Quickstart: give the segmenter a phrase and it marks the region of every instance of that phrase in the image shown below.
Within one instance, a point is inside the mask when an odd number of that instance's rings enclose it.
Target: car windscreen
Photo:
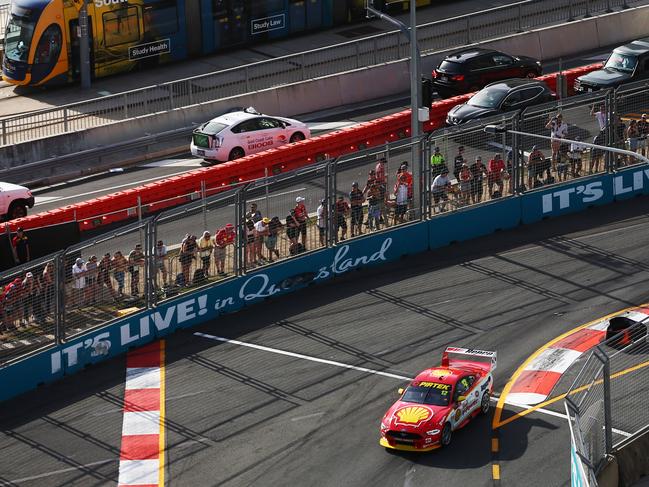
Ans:
[[[509,91],[505,88],[496,88],[493,87],[489,88],[485,88],[474,95],[467,103],[468,105],[484,108],[498,108]]]
[[[228,125],[224,124],[224,123],[212,120],[204,125],[200,130],[202,132],[208,134],[216,134],[228,126]]]
[[[462,65],[458,63],[450,61],[444,60],[440,65],[438,69],[440,71],[447,73],[454,74],[461,73],[462,71]]]
[[[632,55],[621,54],[613,52],[605,64],[605,68],[612,69],[618,71],[630,73],[634,70],[638,62],[637,57]]]
[[[408,386],[401,400],[403,401],[422,404],[441,406],[445,406],[449,404],[449,402],[452,385],[433,382],[417,382]]]

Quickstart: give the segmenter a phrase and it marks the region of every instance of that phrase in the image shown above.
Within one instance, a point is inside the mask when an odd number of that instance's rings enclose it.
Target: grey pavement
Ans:
[[[268,43],[258,44],[246,49],[231,50],[182,62],[164,65],[156,69],[123,74],[95,80],[91,89],[83,91],[76,86],[63,87],[56,89],[31,89],[17,88],[0,81],[0,117],[86,100],[152,85],[203,74],[304,51],[341,43],[369,35],[358,30],[358,25],[347,25]],[[418,24],[425,23],[508,4],[515,3],[515,0],[452,0],[440,1],[434,0],[434,5],[418,10]],[[364,24],[372,34],[396,30],[392,25],[380,20],[372,20]],[[394,16],[408,23],[408,15]]]
[[[649,272],[642,266],[621,269],[598,264],[602,251],[628,261],[644,261],[649,235],[641,230],[649,221],[649,198],[643,197],[424,253],[382,267],[359,272],[279,298],[168,337],[166,373],[166,472],[168,485],[379,486],[492,485],[491,418],[480,418],[455,434],[450,448],[424,455],[386,453],[378,444],[379,419],[395,398],[402,381],[194,336],[196,331],[311,356],[408,376],[439,362],[442,349],[449,344],[497,350],[499,362],[494,384],[499,394],[514,370],[541,345],[578,325],[630,305],[648,301]],[[4,404],[0,416],[0,481],[22,485],[103,485],[116,481],[125,361],[120,357]],[[499,429],[501,486],[569,486],[569,434],[565,420],[535,412]],[[561,238],[561,247],[547,244]],[[514,412],[507,407],[503,419]]]

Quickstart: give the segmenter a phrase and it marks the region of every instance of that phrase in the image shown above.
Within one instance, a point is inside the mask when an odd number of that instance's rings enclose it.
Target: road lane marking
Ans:
[[[495,453],[499,451],[499,439],[497,438],[492,438],[491,449],[492,453]]]
[[[164,487],[164,465],[165,443],[164,429],[165,413],[165,370],[164,366],[165,356],[165,341],[161,340],[135,350],[128,352],[124,398],[122,434],[119,463],[118,487],[128,487],[138,485],[154,485]]]
[[[492,476],[494,480],[500,480],[500,468],[499,464],[492,464]]]
[[[112,459],[101,460],[82,465],[56,470],[28,477],[25,477],[8,481],[10,485],[36,480],[73,471],[84,470],[90,467],[97,466],[115,462],[116,461],[113,457]]]
[[[305,419],[309,419],[321,416],[325,414],[325,412],[318,412],[312,414],[291,418],[291,421],[295,422],[296,421],[300,421]]]
[[[413,380],[413,378],[400,375],[347,364],[340,362],[309,356],[297,353],[254,344],[207,334],[198,332],[193,335],[208,339],[241,346],[255,349],[310,361],[349,369],[371,374],[378,375],[395,379],[407,381]]]

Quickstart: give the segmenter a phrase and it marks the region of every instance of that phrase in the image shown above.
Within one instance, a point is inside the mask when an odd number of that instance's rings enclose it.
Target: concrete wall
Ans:
[[[56,155],[63,155],[104,146],[154,133],[168,131],[201,123],[235,106],[253,106],[262,112],[290,116],[330,109],[409,91],[409,61],[398,61],[373,67],[316,79],[310,81],[196,105],[129,120],[70,134],[60,135],[0,148],[0,170],[50,158]],[[509,37],[482,43],[480,45],[496,48],[516,55],[527,55],[545,60],[574,55],[590,50],[646,36],[649,17],[649,5],[515,35]],[[422,71],[427,74],[449,51],[427,54],[422,60]]]

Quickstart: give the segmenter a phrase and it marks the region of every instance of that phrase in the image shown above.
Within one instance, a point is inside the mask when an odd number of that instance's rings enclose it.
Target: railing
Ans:
[[[4,44],[5,28],[9,18],[10,8],[10,4],[0,4],[0,44]]]
[[[0,145],[8,145],[63,133],[74,132],[156,112],[169,110],[311,79],[407,58],[409,47],[398,30],[357,40],[203,75],[170,82],[63,106],[0,119]],[[457,47],[559,22],[564,22],[588,15],[608,12],[613,8],[620,8],[647,3],[646,0],[529,0],[422,25],[418,27],[417,34],[422,54]]]
[[[16,359],[38,348],[57,344],[118,318],[153,306],[189,288],[221,280],[310,250],[337,245],[340,241],[492,201],[523,194],[540,185],[546,186],[594,174],[610,172],[638,162],[640,158],[557,144],[527,136],[495,135],[484,132],[485,124],[497,122],[510,129],[524,129],[536,134],[547,135],[546,123],[559,107],[568,126],[568,136],[588,141],[599,137],[604,145],[624,147],[627,139],[631,150],[646,153],[648,148],[618,135],[618,130],[601,131],[591,107],[601,108],[611,128],[619,127],[620,120],[612,118],[616,108],[634,112],[649,96],[647,90],[640,86],[613,95],[609,93],[575,97],[558,107],[556,102],[527,112],[511,114],[456,129],[444,129],[417,140],[404,140],[312,165],[296,171],[242,183],[240,187],[215,194],[218,189],[204,186],[201,191],[177,196],[189,203],[155,215],[156,203],[130,208],[135,222],[55,254],[22,265],[0,275],[3,299],[0,305],[0,364]],[[206,252],[204,258],[192,244],[183,244],[184,236],[211,231],[211,239],[230,222],[236,228],[232,241],[224,241],[224,247]],[[264,228],[248,228],[248,221],[258,222],[259,216],[278,217],[283,224],[268,235]],[[305,198],[306,212],[296,223],[287,218],[299,197]],[[436,179],[445,165],[450,172],[451,185],[440,186]],[[489,163],[494,153],[505,154],[503,171]],[[363,198],[349,198],[355,181],[359,183]],[[251,202],[256,204],[261,215],[249,214]],[[72,272],[77,258],[84,260],[79,271]],[[156,254],[160,240],[166,248],[166,254]],[[542,152],[539,158],[531,155],[533,144]],[[439,160],[435,148],[444,160],[441,165],[430,165]],[[473,163],[481,156],[485,167]],[[139,243],[141,251],[129,255]],[[385,177],[371,175],[378,169]],[[403,175],[405,188],[398,188]],[[408,169],[400,170],[405,161]]]
[[[587,479],[588,485],[594,487],[598,485],[597,476],[606,464],[606,458],[611,455],[619,444],[644,432],[649,424],[649,410],[644,406],[645,402],[638,391],[645,391],[647,386],[647,373],[643,370],[649,363],[649,343],[647,339],[647,322],[633,324],[625,331],[611,337],[599,344],[587,358],[566,396],[566,403],[577,460],[573,459],[573,470],[580,466],[575,462],[580,462]]]

